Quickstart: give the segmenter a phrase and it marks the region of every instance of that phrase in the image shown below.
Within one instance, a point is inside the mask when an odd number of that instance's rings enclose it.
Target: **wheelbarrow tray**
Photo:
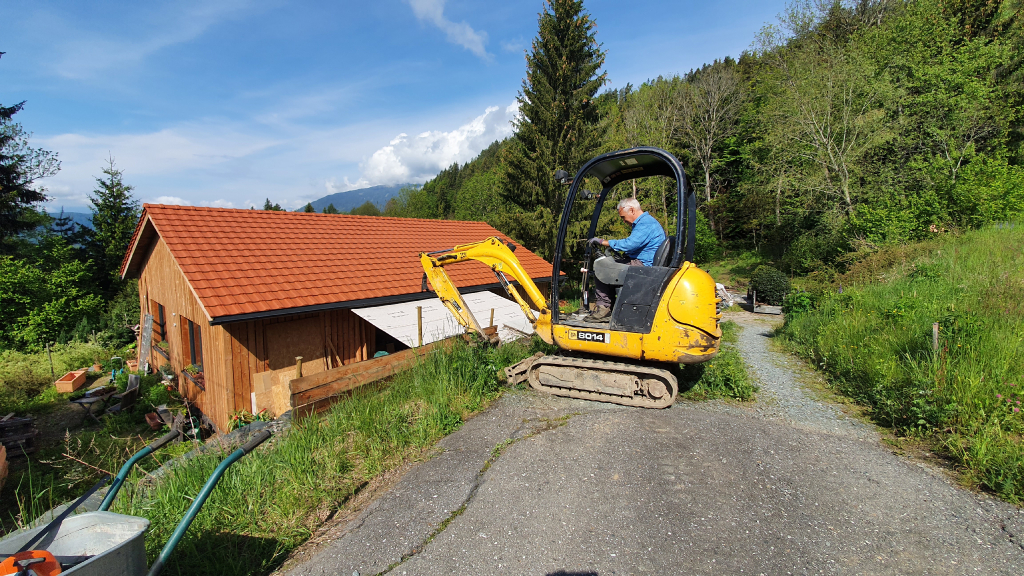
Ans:
[[[36,544],[36,549],[44,549],[60,559],[66,557],[92,556],[83,562],[69,568],[61,573],[78,576],[141,576],[147,573],[145,533],[151,523],[144,518],[97,511],[71,516],[65,519],[54,536],[48,536]],[[13,554],[45,527],[39,527],[15,532],[0,541],[0,559]]]

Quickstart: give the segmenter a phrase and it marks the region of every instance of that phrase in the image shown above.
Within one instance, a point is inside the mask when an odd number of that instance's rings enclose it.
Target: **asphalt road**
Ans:
[[[763,387],[756,404],[678,403],[669,409],[653,411],[542,396],[530,391],[510,393],[439,445],[439,455],[411,469],[352,520],[340,523],[298,554],[280,572],[290,575],[463,574],[610,575],[628,574],[1024,574],[1024,513],[1011,505],[957,487],[942,469],[894,454],[870,426],[846,417],[800,384],[813,376],[801,363],[771,349],[764,321],[752,315],[741,315],[741,351]]]

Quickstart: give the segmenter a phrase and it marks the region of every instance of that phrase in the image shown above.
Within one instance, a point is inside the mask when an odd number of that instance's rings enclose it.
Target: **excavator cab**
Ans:
[[[607,338],[619,341],[634,352],[625,354],[636,358],[691,363],[704,361],[717,353],[720,333],[714,281],[692,263],[696,237],[696,202],[694,193],[688,190],[685,172],[678,160],[666,151],[651,147],[639,147],[604,154],[587,162],[572,179],[559,225],[554,258],[550,301],[552,332],[557,335],[565,334],[564,346],[568,349],[591,351],[592,347],[573,340],[572,335],[597,330],[608,333]],[[574,239],[584,241],[597,235],[602,211],[611,191],[619,184],[653,176],[666,176],[675,182],[676,226],[657,249],[652,266],[628,266],[616,263],[608,254],[601,255],[593,244],[586,243],[583,255],[581,296],[583,305],[580,312],[573,314],[562,313],[557,305],[566,279],[561,274],[572,217],[581,212],[577,203],[591,204],[584,196],[584,183],[598,181],[602,188],[596,197],[585,238]],[[617,287],[610,322],[606,324],[586,322],[587,295],[595,275],[607,284]],[[681,328],[687,331],[685,342],[675,338]],[[645,343],[640,336],[648,336]]]
[[[572,179],[560,221],[553,260],[551,292],[546,299],[504,241],[496,237],[420,256],[424,272],[441,301],[469,331],[483,332],[443,267],[467,260],[476,260],[489,266],[544,340],[561,348],[562,354],[534,357],[505,370],[511,383],[528,381],[533,388],[553,394],[648,408],[665,408],[673,403],[678,392],[678,365],[705,362],[718,354],[721,336],[715,284],[711,277],[692,262],[696,237],[696,205],[694,193],[689,193],[684,170],[674,155],[654,147],[640,147],[603,154],[587,162]],[[560,312],[559,304],[565,278],[561,275],[572,227],[576,243],[596,236],[605,203],[615,185],[652,175],[674,178],[676,195],[676,227],[658,248],[652,266],[620,266],[606,256],[599,256],[588,242],[583,250],[582,295],[586,295],[590,278],[595,275],[618,288],[609,323],[587,322],[586,310],[572,314]],[[586,214],[591,202],[595,203],[582,239],[579,217]],[[583,185],[599,181],[601,193],[589,192]],[[560,171],[556,178],[568,184],[568,174]]]
[[[553,280],[551,293],[552,323],[588,328],[597,324],[584,322],[588,305],[588,291],[595,277],[617,289],[609,328],[614,331],[649,333],[659,304],[670,277],[686,262],[692,262],[696,231],[696,212],[695,195],[688,190],[685,172],[679,162],[672,154],[658,148],[640,147],[609,153],[596,157],[583,166],[572,180],[560,222],[553,265]],[[674,234],[669,234],[657,249],[652,266],[631,266],[618,262],[610,250],[601,251],[599,247],[584,241],[597,235],[602,211],[611,191],[619,184],[654,176],[666,176],[674,180],[676,196],[676,224]],[[584,242],[581,290],[582,313],[565,315],[557,311],[562,285],[559,281],[572,215],[579,213],[579,202],[595,199],[595,203],[586,236],[575,240]],[[598,194],[583,188],[587,179],[596,180],[603,186]],[[556,180],[568,183],[567,173],[556,173]]]

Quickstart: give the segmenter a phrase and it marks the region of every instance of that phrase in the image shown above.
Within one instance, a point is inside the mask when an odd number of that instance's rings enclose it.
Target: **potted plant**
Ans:
[[[205,381],[203,373],[202,365],[194,364],[190,364],[183,369],[189,376],[191,380],[201,388],[205,388]]]

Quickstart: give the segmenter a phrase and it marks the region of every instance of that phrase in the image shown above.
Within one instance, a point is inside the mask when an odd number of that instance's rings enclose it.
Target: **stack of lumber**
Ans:
[[[9,415],[0,420],[0,445],[4,446],[8,458],[17,458],[36,451],[35,438],[40,432],[34,427],[34,420],[30,417],[15,417]]]

